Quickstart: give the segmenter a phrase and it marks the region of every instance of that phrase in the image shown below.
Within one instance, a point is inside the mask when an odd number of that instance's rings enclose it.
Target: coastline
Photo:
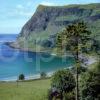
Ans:
[[[30,51],[26,49],[24,49],[16,48],[9,44],[13,43],[11,42],[4,42],[3,44],[8,46],[16,50],[27,52],[40,53],[45,53],[47,52],[34,52],[36,51],[32,52],[34,51]],[[38,74],[30,75],[25,75],[25,80],[31,80],[40,79],[41,77],[39,72]],[[13,77],[2,78],[1,77],[0,82],[6,82],[13,81],[11,82],[16,81],[18,80],[18,76],[11,76]],[[55,71],[51,71],[53,72],[49,72],[45,73],[48,75],[46,77],[48,78],[52,76]],[[49,54],[53,56],[58,56],[54,53],[50,54],[51,53],[47,53]],[[69,67],[70,67],[70,66],[69,65]]]
[[[32,75],[25,75],[25,80],[22,81],[36,80],[41,79],[40,73]],[[0,82],[14,82],[18,81],[18,76],[12,76],[14,77],[10,77],[2,79],[2,81],[0,78]],[[97,62],[96,59],[91,58],[90,58],[88,62],[87,61],[87,66],[91,66],[91,65],[96,63]],[[46,78],[48,78],[52,77],[52,75],[56,72],[54,71],[50,71],[52,72],[47,72],[46,74]],[[63,68],[66,69],[70,69],[74,66],[70,66],[67,68]],[[92,61],[90,60],[92,59]],[[84,67],[86,67],[85,65]]]
[[[25,80],[22,81],[25,81],[32,80],[41,79],[41,78],[40,74],[36,74],[32,75],[27,75],[25,76]],[[13,82],[20,81],[20,79],[19,81],[17,76],[12,76],[14,77],[11,77],[0,79],[0,82]],[[50,78],[54,73],[56,71],[54,71],[46,73],[47,77],[46,75],[46,78]]]
[[[68,52],[62,55],[58,55],[58,54],[53,52],[43,51],[44,50],[40,51],[32,50],[28,48],[23,48],[12,45],[12,43],[15,43],[13,42],[5,42],[4,44],[16,50],[22,51],[25,52],[40,53],[47,53],[52,56],[63,57],[68,57],[66,56],[70,57],[74,57],[73,56],[72,54],[68,54],[71,52]]]
[[[22,81],[36,80],[41,79],[40,73],[32,75],[27,75],[25,76],[25,80]],[[2,79],[2,81],[0,78],[0,82],[14,82],[18,81],[18,76],[12,76],[14,77],[10,77]],[[88,63],[87,61],[87,66],[91,66],[93,64],[97,62],[97,61],[92,58],[91,57],[92,61],[90,59]],[[56,72],[54,71],[50,72],[47,72],[46,74],[46,78],[48,78],[52,77],[52,75]],[[63,68],[66,69],[70,69],[74,66],[70,66],[67,68]]]
[[[32,80],[41,79],[40,73],[32,75],[27,75],[25,76],[25,80]],[[8,42],[4,43],[4,44],[16,50],[28,52],[34,52],[36,51],[32,51],[27,49],[16,48],[10,45],[10,43],[13,43],[11,42]],[[15,77],[11,77],[5,78],[1,80],[0,81],[1,82],[6,82],[13,81],[11,82],[15,81],[14,82],[18,80],[18,76],[13,76]],[[89,56],[87,61],[85,62],[88,66],[96,62],[96,58],[92,57],[94,56]],[[55,71],[51,71],[53,72],[49,72],[45,73],[47,74],[47,78],[51,77]],[[58,56],[54,53],[50,54],[51,53],[47,53],[54,56]],[[38,53],[46,53],[44,52],[35,52]],[[70,69],[72,66],[67,67]],[[66,56],[65,54],[64,56]],[[65,67],[64,69],[66,69]],[[68,55],[67,54],[67,56],[68,56]]]
[[[27,52],[40,53],[47,53],[53,56],[58,56],[56,55],[58,54],[49,52],[43,51],[37,51],[26,48],[22,48],[15,46],[12,45],[13,42],[5,42],[4,44],[16,50],[23,51],[23,52]]]

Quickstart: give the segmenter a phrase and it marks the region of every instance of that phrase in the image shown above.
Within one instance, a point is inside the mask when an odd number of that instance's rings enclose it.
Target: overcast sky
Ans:
[[[36,7],[40,4],[47,5],[51,6],[49,5],[61,5],[76,4],[80,4],[95,3],[99,3],[100,1],[100,0],[0,0],[0,33],[19,33],[22,27],[29,19],[34,13],[36,9]]]

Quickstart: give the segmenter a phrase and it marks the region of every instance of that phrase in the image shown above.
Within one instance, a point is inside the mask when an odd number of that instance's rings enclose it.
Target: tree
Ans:
[[[46,78],[46,76],[47,76],[45,72],[41,72],[40,76],[41,74],[41,78]]]
[[[24,80],[25,78],[24,74],[20,74],[19,76],[19,80]]]
[[[95,39],[93,39],[92,51],[93,49],[94,51],[94,52],[98,53],[100,50],[100,41]]]
[[[71,48],[69,48],[71,52],[74,57],[76,64],[76,100],[79,100],[79,94],[78,77],[79,77],[78,73],[78,69],[80,66],[81,62],[80,55],[83,51],[82,52],[83,48],[85,52],[86,51],[88,46],[88,43],[90,39],[90,35],[91,33],[92,32],[88,31],[86,24],[83,22],[77,22],[79,23],[75,23],[71,25],[67,25],[69,26],[65,28],[66,29],[62,31],[64,32],[58,33],[57,38],[56,44],[59,49],[64,51],[64,52],[66,51],[66,47],[68,46]]]
[[[63,96],[64,97],[66,93],[69,93],[73,91],[74,88],[75,90],[75,80],[73,74],[68,70],[60,70],[56,72],[55,73],[53,76],[51,86],[52,84],[52,90],[53,94],[56,94],[54,95],[59,94],[61,99],[62,100],[63,100]]]
[[[85,67],[80,66],[78,69],[78,74],[81,74],[87,71],[87,68]],[[74,74],[76,74],[76,68],[74,66],[72,69],[71,67],[71,72]]]
[[[82,100],[99,100],[100,98],[100,63],[98,63],[98,65],[93,68],[93,69],[86,72],[85,74],[81,75],[80,81],[80,85],[81,91]]]

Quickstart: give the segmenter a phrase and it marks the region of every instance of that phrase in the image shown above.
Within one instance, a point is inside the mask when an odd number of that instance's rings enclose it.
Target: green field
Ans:
[[[18,86],[17,87],[17,82],[0,82],[0,100],[47,100],[47,92],[50,87],[50,79],[46,79],[42,80],[38,80],[30,81],[22,82],[18,82]]]

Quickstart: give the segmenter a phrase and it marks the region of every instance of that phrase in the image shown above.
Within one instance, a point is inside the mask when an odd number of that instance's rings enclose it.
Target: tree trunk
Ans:
[[[78,67],[76,65],[76,100],[79,100],[79,91],[78,86],[79,88],[78,81]]]
[[[77,49],[76,54],[76,100],[79,100],[79,91],[78,78],[78,73],[79,61],[79,47],[78,49],[79,45],[79,37],[77,35],[76,40],[76,45]]]

